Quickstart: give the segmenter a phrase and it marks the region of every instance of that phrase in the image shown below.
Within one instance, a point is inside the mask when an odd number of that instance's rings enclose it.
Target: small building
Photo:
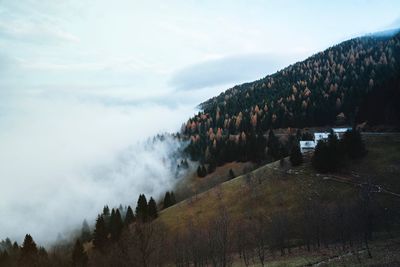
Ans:
[[[314,150],[319,141],[327,141],[330,134],[330,132],[315,132],[314,135],[314,140],[308,141],[300,141],[300,147],[301,153],[303,153]],[[335,135],[336,135],[338,139],[342,138],[344,133],[345,133],[349,130],[351,130],[351,128],[333,128],[332,130]]]
[[[334,133],[335,133],[338,138],[339,139],[343,137],[343,134],[347,132],[347,131],[351,131],[353,129],[349,128],[334,128],[332,129]]]
[[[323,140],[327,140],[329,136],[329,133],[327,132],[317,132],[315,133],[314,134],[314,139],[315,143],[318,143],[318,141]]]
[[[300,141],[300,149],[301,153],[304,153],[309,151],[313,151],[315,149],[316,143],[315,141]]]

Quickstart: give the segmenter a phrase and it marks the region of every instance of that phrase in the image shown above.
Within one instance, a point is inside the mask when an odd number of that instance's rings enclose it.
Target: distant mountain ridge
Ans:
[[[247,153],[250,153],[266,143],[263,137],[269,129],[293,127],[298,128],[339,124],[351,125],[355,123],[366,121],[370,124],[381,124],[400,125],[400,65],[400,34],[398,30],[387,34],[378,33],[352,39],[333,46],[306,59],[256,81],[237,85],[199,105],[202,110],[183,125],[182,133],[190,138],[191,142],[187,150],[193,159],[208,163],[216,160],[217,164],[238,159],[238,156],[222,155],[239,153],[240,147],[249,147]],[[257,155],[245,156],[241,160],[255,159],[264,152],[260,150]]]

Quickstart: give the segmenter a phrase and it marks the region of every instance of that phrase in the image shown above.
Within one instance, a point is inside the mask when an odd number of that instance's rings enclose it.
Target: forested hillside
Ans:
[[[369,125],[383,124],[398,127],[400,123],[400,109],[396,102],[400,100],[400,35],[397,30],[396,35],[382,34],[366,36],[346,41],[314,55],[307,59],[257,81],[236,86],[201,104],[202,111],[188,121],[182,128],[182,132],[191,138],[187,151],[193,159],[213,166],[236,160],[262,160],[267,158],[278,159],[290,152],[290,146],[280,146],[274,139],[266,138],[268,129],[293,127],[298,128],[313,126],[352,125],[356,123],[367,121]],[[270,132],[269,137],[275,137]]]

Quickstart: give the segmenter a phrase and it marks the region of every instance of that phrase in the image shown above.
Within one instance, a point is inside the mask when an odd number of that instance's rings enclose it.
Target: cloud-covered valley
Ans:
[[[150,142],[146,142],[147,138],[163,132],[177,132],[186,117],[193,112],[191,107],[178,106],[174,108],[150,103],[139,105],[109,105],[99,102],[53,96],[44,98],[41,94],[17,99],[8,99],[7,106],[2,105],[0,120],[2,127],[0,134],[0,197],[0,237],[9,237],[20,241],[25,233],[30,233],[41,243],[53,242],[58,234],[74,229],[81,224],[84,217],[92,221],[105,203],[115,207],[121,203],[135,205],[139,192],[157,197],[172,187],[175,181],[175,174],[171,168],[171,155],[181,144],[169,138],[164,142],[158,142],[154,145]]]

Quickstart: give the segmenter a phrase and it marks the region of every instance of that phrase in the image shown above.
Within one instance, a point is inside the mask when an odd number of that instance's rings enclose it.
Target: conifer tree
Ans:
[[[110,210],[108,206],[109,205],[104,206],[103,211],[103,212],[102,216],[104,221],[107,234],[109,233],[110,229],[109,230],[110,222],[110,217],[111,215]]]
[[[296,145],[292,147],[290,155],[290,160],[293,166],[297,166],[303,163],[303,158],[302,154],[298,145]]]
[[[171,196],[169,191],[167,191],[164,198],[163,205],[163,209],[165,209],[171,206],[172,205]]]
[[[121,234],[123,226],[122,219],[120,214],[119,209],[114,210],[113,208],[112,210],[110,220],[110,230],[111,238],[113,241],[117,241],[119,238]]]
[[[124,221],[124,225],[127,226],[133,222],[135,218],[134,219],[134,214],[132,208],[129,206],[128,206]]]
[[[93,235],[93,243],[95,248],[101,250],[103,249],[107,242],[107,231],[104,219],[102,215],[98,215],[98,217],[96,221],[95,227]]]
[[[21,252],[19,264],[22,266],[29,266],[31,263],[32,265],[36,264],[37,260],[38,253],[38,249],[31,235],[27,234],[26,234],[21,248]]]
[[[151,197],[148,204],[148,214],[150,218],[150,219],[154,219],[158,217],[157,207],[156,204],[155,200]]]
[[[85,218],[82,224],[81,234],[81,238],[82,242],[87,242],[91,240],[91,233],[90,228]]]
[[[329,135],[328,138],[328,152],[329,162],[328,160],[329,171],[333,171],[337,169],[342,161],[343,159],[343,150],[341,144],[338,139],[337,135],[331,130]]]
[[[148,207],[147,200],[144,194],[141,194],[138,199],[137,204],[136,211],[135,209],[136,214],[136,218],[137,218],[142,221],[142,222],[147,220],[148,214]]]
[[[174,194],[172,190],[170,193],[171,203],[171,205],[175,205],[176,203],[175,195]]]
[[[15,254],[16,253],[19,252],[20,248],[17,242],[16,241],[13,243],[12,250]]]
[[[103,211],[103,217],[106,216],[110,216],[110,210],[108,206],[106,206],[108,205],[104,206]]]
[[[78,238],[78,241],[77,239],[73,248],[72,255],[72,263],[74,267],[82,267],[86,266],[88,261],[88,257],[86,253],[82,244]]]
[[[207,174],[207,170],[204,165],[199,166],[201,165],[199,165],[197,169],[197,173],[198,177],[205,177]]]

